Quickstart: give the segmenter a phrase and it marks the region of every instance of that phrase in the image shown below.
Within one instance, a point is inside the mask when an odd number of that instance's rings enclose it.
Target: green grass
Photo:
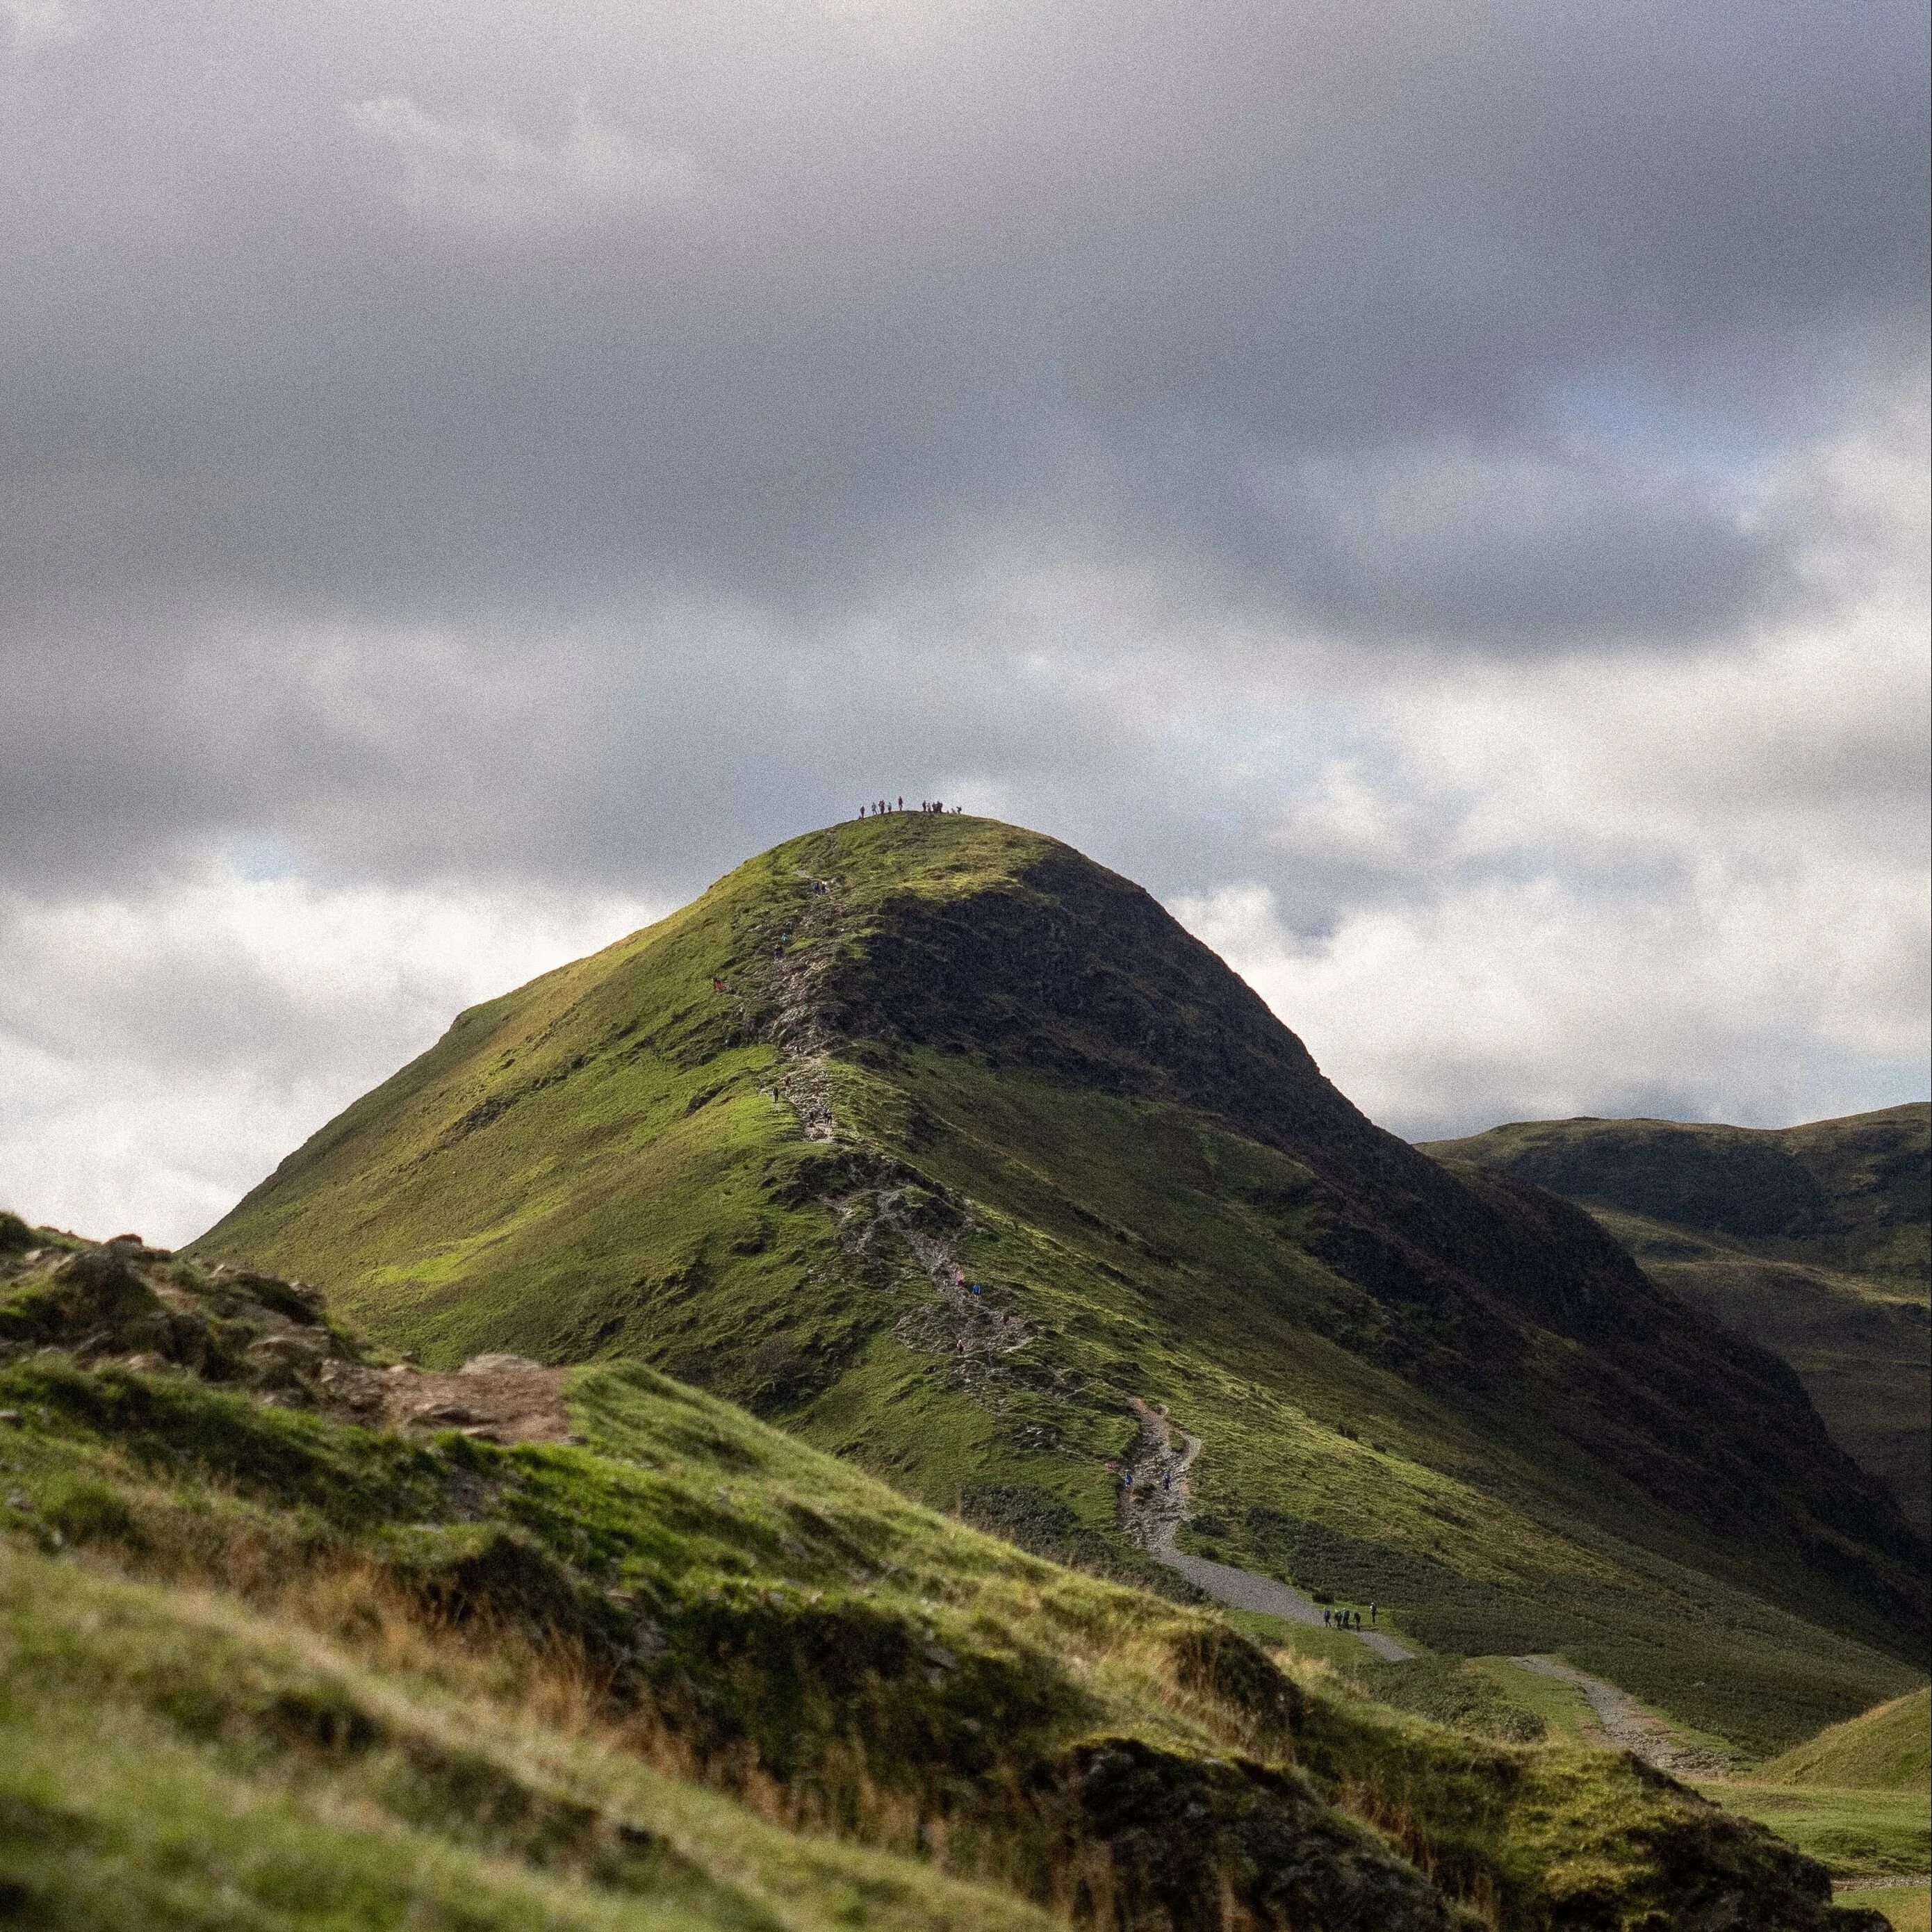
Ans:
[[[139,1587],[0,1544],[0,1918],[42,1928],[436,1928],[436,1932],[602,1932],[646,1924],[667,1932],[810,1932],[838,1927],[1024,1928],[1048,1923],[1018,1900],[950,1881],[915,1863],[773,1828],[725,1798],[666,1778],[593,1739],[574,1739],[473,1696],[432,1672],[371,1670],[340,1646],[218,1599]]]
[[[1841,1876],[1918,1874],[1932,1867],[1932,1842],[1928,1842],[1928,1801],[1924,1793],[1766,1784],[1751,1780],[1708,1783],[1699,1788],[1730,1812],[1762,1823]]]
[[[1468,1668],[1486,1676],[1508,1700],[1535,1714],[1544,1723],[1545,1735],[1552,1740],[1576,1747],[1602,1744],[1601,1730],[1582,1690],[1576,1684],[1526,1670],[1502,1656],[1470,1659]]]
[[[1562,1426],[1594,1399],[1576,1343],[1537,1332],[1507,1393],[1478,1413],[1466,1397],[1473,1353],[1449,1318],[1382,1298],[1318,1253],[1335,1199],[1307,1165],[1158,1081],[1078,1017],[1044,1021],[1018,993],[953,982],[942,938],[1060,919],[1082,892],[1133,896],[1051,842],[987,820],[905,815],[814,833],[751,861],[668,920],[460,1018],[442,1042],[328,1126],[198,1244],[197,1252],[254,1258],[318,1281],[382,1342],[447,1366],[487,1348],[565,1362],[639,1359],[742,1402],[916,1496],[1116,1576],[1154,1580],[1117,1527],[1110,1460],[1133,1443],[1130,1394],[1161,1401],[1204,1442],[1190,1546],[1355,1601],[1378,1600],[1430,1649],[1447,1655],[1553,1649],[1757,1756],[1923,1681],[1886,1616],[1842,1584],[1865,1560],[1784,1492],[1736,1508],[1724,1534],[1666,1508]],[[774,949],[838,966],[848,1026],[822,1070],[836,1098],[840,1137],[808,1142],[784,1100]],[[1184,996],[1203,970],[1182,940],[1148,926],[1144,956],[1094,961],[1096,1012],[1150,1000],[1179,1030],[1175,1054],[1213,1056],[1227,1029]],[[944,1243],[1030,1337],[1013,1352],[964,1363],[946,1336],[913,1238]],[[1715,1457],[1750,1458],[1715,1438],[1683,1451],[1678,1417],[1629,1467],[1670,1466],[1688,1508]],[[1756,1533],[1789,1517],[1806,1558]],[[961,1013],[995,1030],[983,1048],[953,1036]],[[866,1002],[902,994],[906,1004],[888,1028]],[[1599,1436],[1622,1443],[1628,1407],[1612,1403]],[[842,881],[836,922],[808,881]]]
[[[1513,1124],[1432,1148],[1442,1156],[1502,1166],[1564,1195],[1724,1240],[1742,1250],[1883,1280],[1923,1303],[1932,1273],[1932,1106],[1919,1102],[1782,1130],[1744,1129],[1714,1124],[1589,1119]]]
[[[1701,1787],[1726,1809],[1765,1824],[1844,1877],[1923,1874],[1932,1867],[1932,1702],[1924,1690],[1832,1726],[1742,1778]]]
[[[1905,1791],[1923,1798],[1932,1779],[1932,1691],[1922,1690],[1834,1726],[1760,1768],[1759,1776],[1767,1783]]]
[[[1840,1904],[1877,1910],[1897,1932],[1932,1932],[1932,1892],[1922,1885],[1910,1887],[1873,1888],[1854,1886],[1841,1888],[1837,1896]]]
[[[1834,1436],[1867,1469],[1886,1483],[1922,1534],[1932,1526],[1932,1434],[1925,1420],[1932,1404],[1932,1349],[1923,1285],[1892,1276],[1862,1275],[1752,1252],[1737,1244],[1600,1207],[1597,1217],[1658,1281],[1782,1356],[1796,1370]]]
[[[1313,1666],[1298,1684],[1227,1619],[1055,1567],[934,1513],[724,1402],[636,1366],[579,1370],[569,1384],[580,1445],[522,1446],[364,1429],[191,1375],[74,1363],[64,1353],[98,1311],[69,1295],[72,1332],[1,1367],[0,1566],[0,1888],[16,1918],[60,1926],[946,1926],[1031,1925],[1033,1905],[1103,1922],[1109,1900],[1165,1900],[1178,1928],[1219,1926],[1222,1894],[1300,1925],[1440,1926],[1430,1886],[1512,1929],[1568,1922],[1632,1927],[1688,1884],[1712,1889],[1757,1925],[1811,1932],[1799,1868],[1774,1844],[1610,1756],[1510,1746],[1403,1713]],[[149,1261],[131,1274],[243,1328],[283,1292]],[[0,1306],[56,1305],[78,1281],[147,1320],[125,1278],[10,1273]]]
[[[1762,1603],[1747,1570],[1735,1582],[1699,1572],[1694,1539],[1660,1539],[1654,1510],[1630,1498],[1613,1509],[1602,1478],[1551,1441],[1534,1459],[1482,1432],[1324,1334],[1367,1318],[1362,1292],[1279,1238],[1306,1187],[1290,1162],[1177,1108],[1064,1090],[930,1055],[908,1055],[892,1080],[869,1076],[861,1118],[890,1145],[893,1103],[922,1112],[917,1154],[923,1170],[980,1208],[963,1250],[968,1267],[1034,1324],[1042,1338],[1036,1363],[1014,1362],[976,1401],[941,1365],[893,1352],[894,1372],[850,1400],[840,1390],[795,1418],[796,1426],[942,1502],[951,1473],[970,1460],[1048,1490],[1092,1524],[1112,1517],[1112,1486],[1102,1461],[1132,1442],[1124,1395],[1144,1392],[1209,1445],[1196,1471],[1190,1547],[1354,1602],[1378,1601],[1425,1645],[1462,1654],[1554,1650],[1756,1756],[1917,1674]]]

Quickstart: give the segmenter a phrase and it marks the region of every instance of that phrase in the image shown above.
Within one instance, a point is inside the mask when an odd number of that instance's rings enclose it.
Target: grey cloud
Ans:
[[[1441,8],[1389,3],[1372,9],[1220,4],[902,10],[495,8],[454,46],[428,10],[102,7],[97,32],[16,76],[8,251],[22,271],[0,338],[18,380],[0,410],[24,521],[64,526],[68,541],[9,560],[15,598],[168,578],[370,617],[613,616],[673,595],[754,600],[810,620],[957,569],[993,540],[1171,559],[1229,603],[1388,635],[1547,641],[1720,632],[1792,596],[1788,544],[1742,532],[1720,497],[1647,469],[1600,420],[1576,430],[1579,394],[1680,418],[1694,402],[1712,436],[1762,444],[1817,408],[1820,360],[1898,367],[1923,315],[1922,14],[1901,4],[1837,6]],[[1517,524],[1475,509],[1359,551],[1391,469],[1455,478],[1474,448],[1500,472],[1536,464],[1568,512]]]

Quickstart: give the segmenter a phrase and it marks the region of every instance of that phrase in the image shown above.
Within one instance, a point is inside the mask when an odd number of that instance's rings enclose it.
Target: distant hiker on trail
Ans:
[[[1376,1623],[1378,1612],[1376,1604],[1372,1601],[1370,1610],[1370,1623],[1372,1626]]]
[[[1330,1610],[1324,1608],[1322,1612],[1322,1620],[1324,1628],[1330,1625],[1332,1613]]]

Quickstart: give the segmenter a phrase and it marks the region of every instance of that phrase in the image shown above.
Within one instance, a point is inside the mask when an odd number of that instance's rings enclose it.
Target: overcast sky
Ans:
[[[1927,20],[1922,0],[1364,0],[1269,6],[1214,0],[0,0],[0,1202],[85,1232],[185,1239],[340,1106],[436,1036],[455,1010],[668,910],[745,855],[884,793],[944,796],[1058,834],[1142,881],[1244,973],[1377,1119],[1415,1136],[1577,1112],[1782,1124],[1924,1096],[1928,1046]]]

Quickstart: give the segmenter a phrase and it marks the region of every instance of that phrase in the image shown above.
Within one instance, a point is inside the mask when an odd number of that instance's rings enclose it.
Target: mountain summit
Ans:
[[[1114,1474],[1157,1409],[1201,1443],[1181,1546],[1336,1598],[1392,1606],[1404,1629],[1439,1652],[1562,1652],[1742,1750],[1769,1749],[1908,1688],[1924,1594],[1917,1544],[1888,1496],[1832,1444],[1790,1369],[1654,1284],[1586,1214],[1530,1184],[1433,1160],[1368,1122],[1252,991],[1139,888],[1049,838],[973,817],[900,814],[836,826],[774,848],[661,923],[460,1016],[440,1043],[322,1129],[196,1246],[317,1281],[380,1339],[444,1364],[496,1349],[557,1362],[636,1357],[739,1400],[911,1490],[1052,1552],[1144,1571],[1146,1534]]]

